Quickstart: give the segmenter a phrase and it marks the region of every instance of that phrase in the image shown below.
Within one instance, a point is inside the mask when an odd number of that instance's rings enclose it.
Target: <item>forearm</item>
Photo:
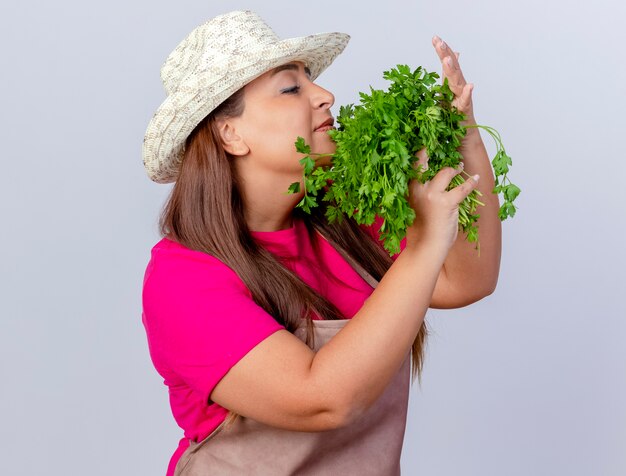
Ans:
[[[351,421],[372,405],[377,400],[399,369],[407,356],[421,326],[430,303],[434,287],[447,250],[438,246],[422,246],[415,249],[405,249],[390,268],[361,309],[342,330],[318,351],[311,366],[311,372],[320,388],[332,389],[329,393],[342,401],[340,405],[345,411],[347,421]]]
[[[463,156],[464,170],[470,175],[478,174],[480,178],[477,189],[483,194],[479,199],[485,205],[478,207],[477,213],[481,216],[476,223],[479,231],[479,252],[476,248],[477,243],[469,243],[464,233],[460,232],[445,261],[443,272],[447,278],[449,290],[459,294],[459,304],[466,305],[476,301],[489,294],[495,289],[499,273],[501,252],[501,223],[498,217],[498,212],[500,205],[497,194],[492,193],[495,184],[495,180],[490,160],[477,128],[469,128],[467,136],[460,151]],[[476,124],[472,117],[468,122]]]

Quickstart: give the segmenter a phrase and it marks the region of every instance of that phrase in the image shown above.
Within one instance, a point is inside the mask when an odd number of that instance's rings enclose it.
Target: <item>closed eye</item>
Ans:
[[[300,89],[300,86],[297,85],[292,87],[284,89],[281,90],[281,93],[289,94],[293,94],[297,93]]]

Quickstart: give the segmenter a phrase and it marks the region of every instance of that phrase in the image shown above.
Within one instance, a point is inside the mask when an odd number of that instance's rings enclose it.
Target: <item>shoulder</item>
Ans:
[[[215,257],[203,252],[189,249],[178,243],[165,238],[152,247],[150,259],[145,270],[142,293],[142,301],[146,318],[151,320],[185,315],[197,316],[205,310],[211,309],[216,310],[226,306],[240,306],[242,302],[252,301],[252,296],[248,288],[234,271],[224,263]]]
[[[213,286],[222,287],[226,286],[238,288],[243,291],[247,289],[236,273],[218,258],[201,251],[193,250],[167,238],[162,238],[151,250],[150,258],[144,276],[144,289],[148,288],[152,289],[164,287],[178,289],[193,288],[198,283],[202,283],[202,287]]]
[[[248,288],[234,271],[218,259],[206,253],[189,249],[170,240],[165,239],[154,245],[145,274],[142,293],[143,321],[151,337],[160,336],[169,340],[175,339],[178,334],[179,340],[188,342],[206,335],[209,331],[217,335],[233,331],[228,329],[234,325],[241,331],[241,325],[249,321],[252,327],[265,325],[278,326],[277,322],[255,303]]]

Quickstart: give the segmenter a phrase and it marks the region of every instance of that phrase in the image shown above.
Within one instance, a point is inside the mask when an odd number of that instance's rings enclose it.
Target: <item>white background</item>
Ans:
[[[182,433],[170,415],[166,390],[151,364],[141,320],[141,284],[150,249],[158,239],[156,220],[170,187],[149,182],[141,163],[141,145],[147,122],[164,97],[158,70],[170,51],[197,25],[217,14],[244,7],[258,11],[282,38],[326,31],[343,31],[353,36],[346,50],[317,81],[336,94],[336,106],[357,100],[357,92],[385,85],[381,72],[400,62],[441,70],[430,40],[437,33],[459,52],[466,78],[473,83],[477,121],[498,128],[514,164],[509,177],[522,188],[517,217],[504,223],[504,245],[499,285],[494,295],[464,309],[428,313],[431,335],[422,387],[413,386],[402,462],[403,474],[437,476],[626,475],[626,359],[624,213],[626,87],[624,3],[608,0],[507,2],[492,0],[428,2],[389,0],[380,3],[324,1],[202,2],[183,1],[87,2],[63,0],[54,2],[4,2],[0,8],[0,132],[2,140],[0,202],[0,455],[3,475],[162,475]],[[489,136],[482,134],[492,154],[495,149]]]

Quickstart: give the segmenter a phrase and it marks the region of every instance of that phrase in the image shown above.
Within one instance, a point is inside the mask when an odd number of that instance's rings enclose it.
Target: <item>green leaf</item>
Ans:
[[[308,207],[307,211],[309,211],[308,209],[316,207],[318,205],[314,199],[311,196],[307,195],[304,198],[305,203],[305,207]]]
[[[309,156],[305,156],[305,157],[299,160],[300,164],[302,164],[304,168],[304,174],[306,175],[310,175],[313,171],[315,164],[314,160]]]
[[[291,184],[288,189],[288,194],[299,193],[300,191],[300,182],[295,182]]]
[[[511,184],[506,186],[504,193],[506,199],[510,202],[514,201],[516,197],[520,194],[521,190],[515,185]]]
[[[310,146],[305,143],[305,139],[303,137],[299,136],[298,136],[296,141],[295,144],[297,152],[299,152],[305,154],[310,154],[311,150]]]

